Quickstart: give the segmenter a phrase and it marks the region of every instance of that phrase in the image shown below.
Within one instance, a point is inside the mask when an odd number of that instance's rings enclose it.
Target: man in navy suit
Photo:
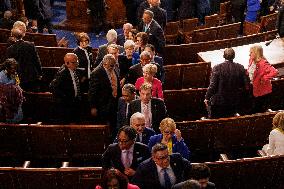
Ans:
[[[137,132],[137,136],[136,141],[148,145],[150,137],[154,135],[155,135],[155,131],[153,129],[145,127],[145,117],[142,113],[138,112],[135,112],[130,118],[130,126],[134,128]]]
[[[123,126],[123,127],[119,129],[117,137],[118,139],[118,143],[116,143],[110,144],[106,151],[104,153],[102,157],[102,167],[105,169],[115,168],[118,171],[128,176],[128,177],[132,177],[135,173],[137,168],[140,163],[150,157],[150,152],[147,146],[141,143],[135,141],[137,133],[135,129],[131,127],[127,126]]]
[[[132,179],[132,183],[138,185],[142,189],[170,189],[173,184],[181,182],[188,178],[191,167],[191,165],[189,161],[185,159],[179,154],[173,154],[169,155],[167,145],[161,143],[157,143],[159,144],[154,145],[151,151],[152,153],[152,157],[148,159],[141,163],[137,169],[135,174]]]
[[[122,46],[123,48],[125,41],[129,39],[129,32],[133,29],[133,25],[130,23],[125,23],[123,26],[123,33],[118,35],[117,37],[117,41],[116,44]]]
[[[152,98],[152,85],[147,83],[143,83],[145,84],[142,84],[139,91],[140,97],[140,99],[132,101],[129,106],[128,119],[136,112],[140,112],[144,114],[147,124],[146,122],[146,127],[150,127],[154,129],[156,131],[155,132],[159,133],[159,127],[161,120],[165,118],[167,114],[166,108],[163,100],[156,98]]]
[[[149,10],[145,10],[142,18],[143,22],[138,26],[138,31],[142,32],[146,32],[149,36],[149,43],[154,45],[158,53],[162,54],[163,53],[163,49],[165,45],[165,38],[163,30],[159,24],[153,19],[154,15],[154,13],[153,12]]]
[[[77,71],[77,68],[79,64],[77,55],[73,53],[67,53],[64,58],[65,64],[61,67],[53,80],[50,84],[51,91],[56,101],[56,108],[57,114],[62,122],[63,123],[67,123],[78,122],[80,117],[80,110],[81,96],[82,96],[80,88],[81,88],[81,84],[79,79],[79,75]]]
[[[126,84],[125,84],[122,89],[122,97],[119,98],[118,103],[117,120],[117,128],[121,128],[123,126],[127,124],[127,116],[129,107],[129,103],[134,100],[137,99],[135,86],[132,84],[128,84],[130,83]]]

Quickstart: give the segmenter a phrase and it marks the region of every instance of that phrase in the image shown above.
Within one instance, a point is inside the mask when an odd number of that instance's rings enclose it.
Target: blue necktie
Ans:
[[[163,170],[164,174],[165,188],[166,189],[171,189],[171,184],[172,186],[170,178],[167,172],[167,168],[164,168]]]

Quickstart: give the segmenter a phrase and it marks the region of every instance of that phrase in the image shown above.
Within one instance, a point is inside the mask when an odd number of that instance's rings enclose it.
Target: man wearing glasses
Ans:
[[[139,186],[142,189],[169,189],[176,183],[182,182],[188,178],[191,167],[191,165],[189,161],[185,159],[179,154],[174,153],[170,155],[169,154],[167,145],[160,143],[158,143],[152,147],[152,157],[146,160],[140,164],[136,171],[135,175],[133,176],[132,183]]]
[[[60,118],[59,122],[66,123],[71,123],[80,121],[80,104],[82,95],[80,90],[81,86],[81,83],[79,79],[79,75],[77,71],[78,65],[78,58],[76,54],[72,53],[67,53],[64,58],[64,62],[65,62],[58,72],[53,80],[50,84],[50,88],[56,100],[56,111],[58,111],[59,118]]]
[[[113,168],[122,173],[128,176],[128,178],[132,177],[135,173],[136,169],[140,163],[150,157],[150,153],[148,147],[145,145],[141,143],[135,141],[137,133],[135,129],[129,126],[123,126],[123,127],[119,129],[118,133],[117,138],[118,143],[110,144],[106,151],[104,153],[102,157],[102,166],[104,169],[108,169]]]

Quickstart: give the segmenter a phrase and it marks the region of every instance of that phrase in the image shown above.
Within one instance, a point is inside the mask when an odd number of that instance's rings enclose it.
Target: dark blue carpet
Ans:
[[[58,24],[65,19],[66,19],[66,1],[64,0],[55,0],[52,8],[53,12],[53,16],[52,21],[53,25],[57,25]],[[54,29],[53,32],[57,35],[57,39],[62,39],[60,38],[65,37],[69,42],[68,41],[68,46],[69,48],[73,48],[77,47],[75,36],[73,31],[62,30],[58,30]],[[89,36],[91,40],[91,44],[90,44],[93,48],[97,48],[101,45],[107,43],[107,41],[105,37],[105,33],[101,32],[99,36],[98,34],[97,36],[93,33],[88,33]],[[122,33],[122,29],[117,29],[115,30],[119,33],[117,34]]]

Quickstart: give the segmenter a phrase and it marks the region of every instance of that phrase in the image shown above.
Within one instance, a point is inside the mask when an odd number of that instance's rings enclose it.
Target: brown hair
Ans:
[[[281,131],[284,131],[284,112],[280,112],[278,113],[274,116],[273,120],[272,124],[273,122],[273,129],[277,129],[276,128],[283,130]]]

